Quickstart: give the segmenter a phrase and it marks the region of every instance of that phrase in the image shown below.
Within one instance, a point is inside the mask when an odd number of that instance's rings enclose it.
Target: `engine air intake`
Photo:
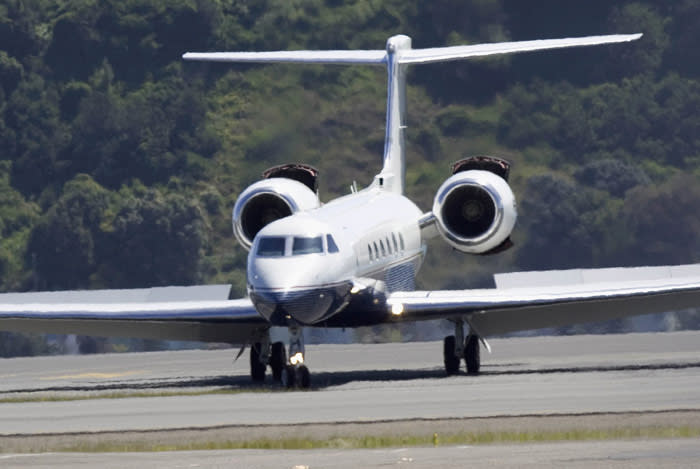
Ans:
[[[435,197],[432,212],[437,230],[447,243],[459,251],[474,254],[487,254],[496,249],[503,250],[512,245],[507,241],[514,226],[517,215],[514,195],[503,176],[508,174],[476,169],[460,170],[446,180],[439,189]]]
[[[259,231],[265,226],[273,221],[286,217],[292,214],[292,210],[287,202],[276,194],[270,193],[261,193],[252,197],[244,207],[241,214],[241,229],[246,238],[252,240]]]
[[[446,198],[442,209],[443,219],[447,229],[460,237],[471,238],[476,237],[486,232],[491,226],[496,216],[496,207],[493,200],[487,191],[478,186],[465,185],[455,188]]]
[[[250,249],[256,235],[267,225],[279,219],[284,218],[300,211],[310,210],[320,206],[320,202],[316,193],[305,184],[296,180],[284,177],[272,177],[254,183],[243,191],[237,200],[233,210],[233,230],[237,239],[244,248]]]

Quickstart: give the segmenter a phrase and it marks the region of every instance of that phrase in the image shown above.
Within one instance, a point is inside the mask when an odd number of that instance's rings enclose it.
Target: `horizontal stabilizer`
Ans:
[[[184,60],[211,61],[219,62],[286,63],[336,64],[356,64],[379,65],[385,64],[387,53],[383,50],[340,50],[318,51],[303,50],[299,51],[246,52],[216,52],[206,53],[188,52],[183,55]]]
[[[440,62],[502,54],[562,48],[598,45],[612,43],[627,42],[639,39],[643,34],[633,34],[629,35],[615,35],[593,36],[574,38],[524,41],[446,47],[419,49],[410,49],[403,51],[399,59],[400,64],[411,64]]]
[[[398,64],[416,64],[448,61],[493,55],[571,47],[589,46],[632,41],[640,38],[643,34],[633,34],[629,35],[610,35],[573,38],[540,40],[495,43],[419,49],[403,48],[398,51]],[[225,62],[278,63],[345,64],[358,64],[377,65],[388,64],[388,53],[383,50],[330,50],[324,51],[308,50],[298,51],[238,52],[209,52],[205,53],[189,52],[182,56],[186,60]]]

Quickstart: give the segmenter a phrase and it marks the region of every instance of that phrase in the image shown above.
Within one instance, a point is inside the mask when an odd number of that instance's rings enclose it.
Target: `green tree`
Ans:
[[[28,246],[29,263],[34,265],[40,288],[53,290],[62,289],[88,288],[90,284],[90,276],[95,270],[98,263],[99,245],[102,240],[102,224],[105,220],[111,194],[87,175],[79,175],[64,186],[62,195],[41,219],[32,231]]]
[[[588,163],[576,170],[574,174],[576,179],[581,184],[593,188],[606,191],[615,197],[623,198],[628,190],[641,185],[646,185],[650,183],[650,179],[641,168],[624,162],[617,159],[606,159],[604,160],[595,160]]]
[[[700,65],[693,51],[700,42],[700,4],[692,0],[680,0],[672,2],[673,15],[669,29],[672,40],[672,46],[667,49],[666,59],[668,66],[684,75],[697,78],[700,74]]]
[[[0,331],[0,357],[5,358],[9,358],[27,356],[46,355],[52,351],[44,336],[36,334],[19,334]]]
[[[676,177],[664,185],[641,187],[632,191],[625,201],[623,212],[623,220],[630,237],[626,256],[630,264],[664,265],[693,263],[700,260],[700,220],[697,215],[697,208],[700,203],[700,184],[697,178],[685,175]]]
[[[116,214],[100,275],[104,281],[115,287],[163,286],[176,284],[186,285],[201,281],[200,260],[207,245],[207,227],[205,216],[197,201],[175,193],[167,195],[156,189],[144,189],[140,195],[123,197],[120,208]]]
[[[618,76],[630,76],[638,74],[656,73],[670,44],[669,36],[667,31],[670,19],[659,12],[656,5],[650,5],[639,2],[631,2],[618,7],[614,7],[609,19],[610,30],[623,33],[644,33],[643,38],[631,47],[615,47],[608,51],[609,58],[602,69],[608,78]]]
[[[10,178],[12,163],[6,160],[0,160],[0,291],[16,290],[24,288],[27,281],[28,273],[25,268],[24,260],[29,232],[39,217],[39,207],[33,203],[27,202],[23,196],[11,186]]]
[[[573,183],[551,174],[531,176],[527,183],[525,192],[521,197],[520,219],[519,230],[526,233],[526,242],[518,247],[516,261],[519,267],[525,270],[560,268],[593,267],[595,262],[596,227],[589,222],[590,214],[600,207],[600,201],[595,200],[592,193]]]

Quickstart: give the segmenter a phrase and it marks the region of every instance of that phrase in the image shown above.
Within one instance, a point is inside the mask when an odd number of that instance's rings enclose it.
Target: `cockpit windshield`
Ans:
[[[339,248],[330,234],[315,236],[271,236],[261,237],[258,243],[256,253],[257,257],[274,257],[295,256],[311,254],[334,254],[339,252]],[[291,251],[287,250],[287,241],[290,241]],[[326,242],[324,247],[324,237]]]
[[[262,237],[259,242],[257,252],[257,256],[262,257],[281,257],[285,255],[285,243],[286,241],[284,237]]]
[[[331,254],[339,252],[339,249],[335,242],[333,237],[329,234],[326,235],[328,253]]]
[[[293,237],[292,255],[298,255],[320,253],[324,253],[323,246],[322,236],[318,236],[314,237]]]

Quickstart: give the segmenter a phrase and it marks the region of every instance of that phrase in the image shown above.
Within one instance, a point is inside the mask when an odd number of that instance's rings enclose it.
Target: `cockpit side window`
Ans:
[[[285,241],[286,241],[284,237],[263,237],[258,241],[257,256],[260,257],[281,257],[285,255]]]
[[[319,253],[323,253],[323,243],[321,235],[316,237],[293,237],[292,255],[299,255]]]
[[[333,238],[330,234],[327,234],[326,236],[328,253],[331,254],[339,252],[339,249]]]

